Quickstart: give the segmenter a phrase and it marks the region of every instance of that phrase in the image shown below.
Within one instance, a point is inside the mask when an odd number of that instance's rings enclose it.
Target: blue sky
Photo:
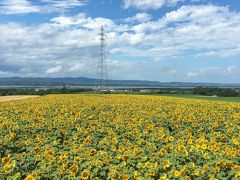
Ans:
[[[107,35],[107,62],[109,79],[127,79],[154,80],[166,82],[170,81],[240,83],[240,0],[129,0],[21,0],[0,0],[0,77],[22,76],[27,77],[74,77],[83,76],[95,78],[98,60],[99,42],[98,34],[101,26],[105,27]]]

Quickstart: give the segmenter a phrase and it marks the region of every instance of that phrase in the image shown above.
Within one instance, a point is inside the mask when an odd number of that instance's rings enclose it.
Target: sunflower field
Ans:
[[[240,179],[240,103],[233,103],[215,102],[167,97],[132,95],[49,95],[43,97],[18,101],[0,103],[0,179],[87,179],[121,179],[125,180],[132,179],[234,179]]]

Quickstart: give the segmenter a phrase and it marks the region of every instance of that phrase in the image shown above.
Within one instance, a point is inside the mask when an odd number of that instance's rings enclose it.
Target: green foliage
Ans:
[[[41,89],[37,89],[21,88],[8,88],[0,89],[0,96],[4,96],[19,95],[41,95],[39,96],[50,94],[75,94],[85,92],[89,92],[93,91],[92,89],[88,88],[68,88],[65,86],[62,87],[64,88],[59,88]]]
[[[233,89],[225,88],[213,88],[207,87],[199,86],[195,88],[193,92],[195,94],[205,95],[209,96],[213,96],[215,95],[221,97],[236,97],[240,96],[240,95],[239,91]]]

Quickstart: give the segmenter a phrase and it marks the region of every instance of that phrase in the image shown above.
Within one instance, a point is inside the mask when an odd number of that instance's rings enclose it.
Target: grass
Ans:
[[[239,102],[240,104],[240,97],[223,97],[207,96],[200,95],[190,94],[159,94],[159,96],[163,96],[176,97],[181,98],[196,99],[202,100],[217,101],[232,102]]]

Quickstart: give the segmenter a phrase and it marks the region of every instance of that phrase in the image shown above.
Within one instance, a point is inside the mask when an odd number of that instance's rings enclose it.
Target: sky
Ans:
[[[240,0],[235,0],[0,0],[0,77],[84,77],[97,78],[97,68],[100,45],[99,37],[100,27],[104,26],[106,33],[106,46],[108,78],[119,80],[151,80],[165,82],[199,82],[222,83],[240,83]]]

